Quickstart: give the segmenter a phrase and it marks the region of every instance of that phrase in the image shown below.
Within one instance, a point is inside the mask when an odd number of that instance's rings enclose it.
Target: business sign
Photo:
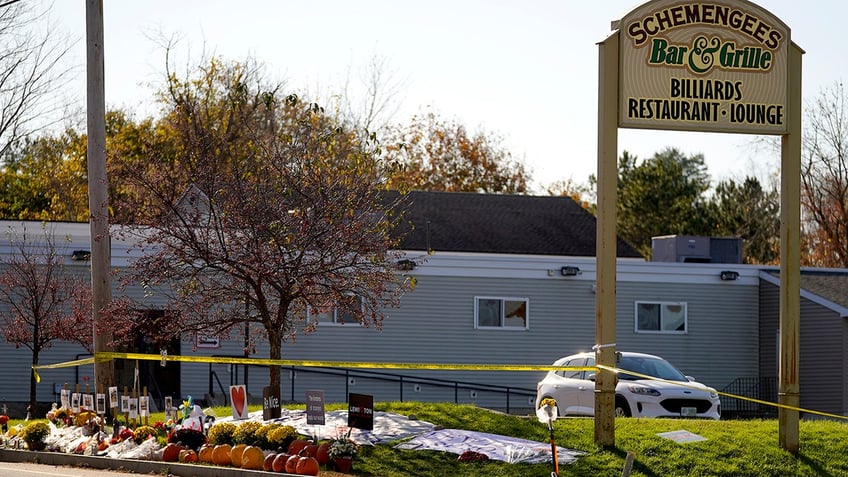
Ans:
[[[655,0],[642,5],[628,13],[618,24],[620,30],[619,57],[619,127],[761,134],[783,134],[787,132],[788,71],[789,27],[766,10],[745,0],[703,2],[663,0]]]
[[[373,395],[369,395],[353,393],[349,393],[348,423],[348,427],[369,430],[373,430],[374,407],[373,402]]]
[[[306,416],[308,425],[325,425],[325,409],[324,392],[320,390],[306,390]]]

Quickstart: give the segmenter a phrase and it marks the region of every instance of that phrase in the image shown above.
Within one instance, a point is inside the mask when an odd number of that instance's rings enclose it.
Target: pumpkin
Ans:
[[[246,446],[241,454],[241,468],[251,470],[262,470],[265,458],[263,451],[259,447],[253,446]]]
[[[273,462],[278,454],[272,452],[265,456],[265,458],[263,464],[263,469],[261,470],[268,471],[273,471]]]
[[[205,463],[213,463],[212,456],[213,451],[215,446],[207,445],[202,445],[198,452],[198,461]]]
[[[319,472],[319,464],[317,460],[313,457],[301,457],[298,461],[296,467],[295,472],[302,475],[317,476]]]
[[[175,443],[170,443],[165,446],[163,451],[162,460],[166,462],[177,462],[179,458],[179,452],[185,448]]]
[[[272,464],[272,470],[275,472],[284,472],[286,463],[290,456],[289,454],[285,453],[280,453],[276,455]]]
[[[301,455],[305,455],[311,457],[316,457],[317,451],[319,447],[318,445],[310,443],[310,444],[306,445],[303,450],[302,449]]]
[[[246,444],[237,444],[231,448],[230,454],[231,462],[234,467],[241,467],[242,463],[242,454],[244,450],[247,446]]]
[[[295,455],[299,454],[301,450],[307,446],[310,442],[306,440],[300,439],[296,439],[291,442],[288,447],[287,453],[291,455]]]
[[[178,458],[179,462],[186,463],[194,463],[198,462],[198,456],[196,452],[191,449],[183,449],[179,452],[179,456]]]
[[[230,454],[232,447],[228,444],[219,444],[214,447],[212,455],[212,460],[214,464],[224,466],[231,464],[231,459]]]
[[[299,461],[301,457],[298,455],[291,455],[286,461],[284,469],[286,473],[290,473],[292,474],[296,473],[296,468]]]
[[[330,462],[329,449],[331,445],[330,442],[326,442],[319,445],[315,457],[320,465],[326,465]]]

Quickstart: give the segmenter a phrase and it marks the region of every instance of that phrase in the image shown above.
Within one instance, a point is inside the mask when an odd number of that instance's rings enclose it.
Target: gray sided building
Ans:
[[[328,401],[345,402],[348,391],[373,395],[376,400],[469,401],[486,407],[527,409],[543,371],[421,370],[415,364],[548,365],[561,356],[591,349],[595,342],[595,218],[569,198],[425,192],[410,192],[402,248],[415,265],[398,267],[417,279],[417,287],[402,298],[400,308],[389,310],[380,331],[353,323],[340,324],[337,316],[322,317],[316,331],[284,344],[283,359],[299,361],[390,363],[394,366],[364,370],[306,367],[284,368],[282,397],[301,402],[307,389],[324,389]],[[736,263],[716,263],[708,255],[692,261],[677,255],[665,262],[647,262],[627,244],[619,242],[617,272],[617,349],[659,354],[696,379],[718,389],[738,390],[740,381],[760,398],[776,400],[762,380],[776,377],[777,280],[773,269]],[[848,412],[844,374],[846,323],[845,286],[827,294],[825,285],[848,279],[846,270],[803,270],[801,328],[801,397],[803,406],[840,415]],[[155,394],[221,401],[230,384],[246,384],[251,396],[260,396],[269,379],[266,367],[200,363],[170,363],[162,369],[157,361],[139,362],[141,381]],[[6,343],[0,345],[0,401],[21,402],[28,398],[30,352]],[[186,337],[171,344],[169,355],[245,357],[241,337],[218,343]],[[42,370],[38,401],[52,403],[56,385],[80,383],[93,374],[91,366]],[[70,252],[89,248],[88,224],[54,223],[56,236],[68,236],[68,266],[85,268],[88,262],[72,261]],[[41,355],[40,364],[58,363],[86,355],[80,346],[59,342]],[[112,265],[118,269],[129,264],[129,245],[112,238]],[[130,386],[136,362],[118,364],[119,388]],[[155,295],[144,297],[153,312],[165,306]],[[267,358],[267,347],[260,345],[250,358]],[[813,274],[826,275],[818,287],[805,279]],[[137,351],[158,354],[140,338]],[[141,288],[130,289],[121,292],[143,297]],[[3,227],[20,227],[20,222],[4,222]],[[737,403],[727,402],[724,409],[733,411]],[[0,253],[13,253],[5,242]]]

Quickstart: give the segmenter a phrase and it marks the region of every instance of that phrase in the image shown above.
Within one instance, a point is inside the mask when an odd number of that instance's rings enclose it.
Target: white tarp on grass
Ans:
[[[513,463],[543,463],[552,461],[550,444],[493,434],[471,431],[451,429],[442,429],[425,433],[395,447],[402,449],[415,450],[433,450],[449,452],[460,455],[466,451],[472,451],[484,454],[490,459]],[[580,456],[585,455],[585,452],[557,447],[558,463],[572,463]]]
[[[409,441],[399,444],[396,448],[414,450],[435,450],[448,452],[460,455],[464,452],[471,451],[482,453],[491,459],[512,463],[543,463],[552,461],[550,444],[493,434],[453,429],[445,429],[437,430],[434,424],[424,421],[417,420],[398,414],[374,411],[373,431],[347,427],[348,415],[347,411],[333,411],[325,413],[325,425],[307,425],[305,410],[282,409],[281,417],[272,421],[293,427],[301,434],[325,439],[346,435],[350,429],[350,438],[361,445],[383,444],[411,438]],[[558,459],[560,463],[570,463],[586,453],[557,446]],[[258,411],[250,414],[250,419],[262,421],[262,412]],[[219,420],[232,420],[230,415]]]

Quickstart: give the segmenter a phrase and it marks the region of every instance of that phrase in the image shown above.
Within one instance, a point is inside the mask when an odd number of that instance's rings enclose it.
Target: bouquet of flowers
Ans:
[[[332,459],[343,457],[352,458],[356,456],[359,450],[357,444],[353,441],[346,437],[334,440],[333,440],[329,448],[328,453],[329,457]]]

